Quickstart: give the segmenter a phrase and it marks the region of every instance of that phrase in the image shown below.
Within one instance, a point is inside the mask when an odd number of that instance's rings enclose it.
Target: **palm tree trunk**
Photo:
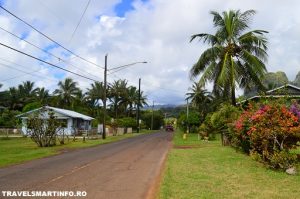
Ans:
[[[232,55],[231,57],[231,97],[232,105],[235,106],[236,106],[235,90],[235,86],[234,71],[234,61]]]
[[[235,106],[236,106],[236,102],[235,93],[235,88],[236,87],[232,86],[231,97],[232,105]]]

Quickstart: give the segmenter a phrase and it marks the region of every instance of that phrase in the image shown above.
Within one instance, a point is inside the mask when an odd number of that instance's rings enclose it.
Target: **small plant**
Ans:
[[[47,111],[46,109],[42,109],[27,119],[27,133],[36,144],[40,147],[47,147],[51,146],[56,145],[56,138],[57,134],[60,129],[60,122],[57,120],[52,111]]]

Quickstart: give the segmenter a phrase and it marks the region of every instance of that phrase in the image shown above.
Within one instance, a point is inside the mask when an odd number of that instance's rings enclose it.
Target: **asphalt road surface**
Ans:
[[[75,191],[85,191],[88,196],[80,198],[107,199],[122,199],[149,198],[153,197],[153,188],[160,174],[162,164],[171,145],[172,133],[166,132],[159,132],[157,133],[147,134],[104,145],[67,152],[59,155],[32,161],[22,164],[0,169],[0,191]],[[59,198],[70,198],[68,197],[56,197]]]

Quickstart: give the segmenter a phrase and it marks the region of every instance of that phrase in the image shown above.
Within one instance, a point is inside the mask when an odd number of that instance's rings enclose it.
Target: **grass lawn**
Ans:
[[[261,164],[253,160],[247,155],[237,152],[233,148],[221,146],[220,141],[212,141],[208,142],[198,141],[197,135],[189,134],[187,140],[183,141],[181,133],[177,131],[174,137],[174,147],[169,153],[164,175],[158,198],[165,199],[174,199],[225,198],[286,198],[288,199],[300,197],[300,175],[290,176],[282,172],[274,171],[266,168]],[[192,145],[197,148],[179,148],[183,145]]]
[[[104,140],[100,139],[90,140],[86,140],[86,142],[83,142],[82,139],[77,139],[74,143],[71,138],[69,142],[64,145],[59,145],[52,147],[41,148],[36,145],[30,138],[26,138],[22,137],[16,138],[12,137],[8,138],[4,137],[0,138],[0,167],[8,166],[9,165],[21,163],[26,161],[44,157],[57,154],[61,151],[67,149],[71,149],[89,147],[116,141],[135,136],[140,135],[151,132],[152,131],[141,131],[141,133],[126,134],[121,136],[114,136],[108,137]]]

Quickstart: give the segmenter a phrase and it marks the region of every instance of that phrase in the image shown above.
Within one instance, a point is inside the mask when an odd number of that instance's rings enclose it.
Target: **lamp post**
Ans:
[[[104,108],[103,113],[104,114],[103,119],[103,131],[102,138],[105,139],[106,137],[106,117],[107,113],[106,110],[106,106],[107,94],[106,96],[107,90],[107,71],[113,71],[110,74],[117,72],[127,67],[137,64],[141,63],[145,64],[148,62],[144,61],[140,62],[136,62],[120,66],[111,68],[112,69],[107,69],[107,57],[108,55],[106,53],[105,58],[104,76],[104,84],[103,107]],[[140,101],[140,85],[139,87],[139,103]],[[139,108],[139,105],[138,106]]]

